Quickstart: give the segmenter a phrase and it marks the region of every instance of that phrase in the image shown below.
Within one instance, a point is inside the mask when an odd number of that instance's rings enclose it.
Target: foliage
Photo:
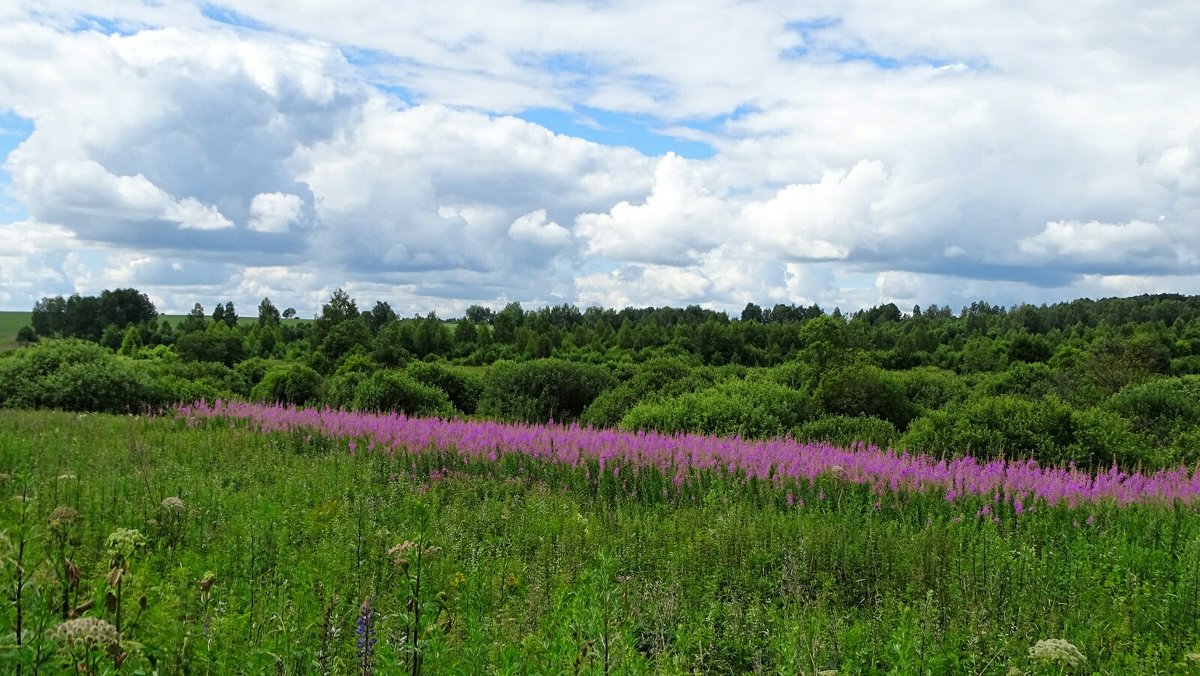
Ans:
[[[594,399],[615,384],[613,376],[605,367],[556,359],[539,359],[525,362],[498,361],[491,367],[478,407],[479,414],[499,419],[529,422],[544,422],[548,420],[575,421]]]
[[[744,438],[768,438],[782,436],[794,427],[808,420],[815,412],[812,400],[805,394],[770,381],[732,380],[706,389],[635,405],[622,420],[621,427],[628,430],[652,430],[665,433],[691,432],[724,436],[738,435]]]
[[[1147,459],[1145,446],[1130,430],[1127,420],[1099,409],[1076,410],[1054,396],[1032,400],[1011,395],[982,397],[932,413],[913,422],[900,441],[903,447],[944,456],[970,454],[986,458],[1002,457],[1015,458],[1028,457],[1047,464],[1064,464],[1072,462],[1091,467],[1106,466],[1115,461],[1124,467],[1137,465]]]
[[[902,430],[916,414],[916,410],[908,396],[902,379],[894,374],[872,365],[858,363],[832,369],[822,376],[815,393],[816,400],[827,414],[838,416],[867,416],[887,420]]]
[[[471,372],[460,368],[453,368],[440,363],[412,362],[403,371],[414,380],[420,383],[443,391],[457,410],[469,415],[475,413],[485,385],[485,379]]]
[[[316,400],[320,389],[321,375],[305,365],[293,364],[273,368],[265,373],[261,381],[252,388],[250,396],[256,401],[306,404]]]
[[[886,448],[890,447],[899,436],[897,429],[888,421],[868,416],[827,416],[808,421],[793,430],[791,436],[798,440],[822,442],[848,447],[860,443]]]
[[[360,381],[356,389],[353,407],[358,410],[390,412],[399,412],[411,415],[436,416],[448,417],[453,415],[453,406],[447,394],[438,388],[423,384],[404,372],[387,370],[375,371],[371,376]]]

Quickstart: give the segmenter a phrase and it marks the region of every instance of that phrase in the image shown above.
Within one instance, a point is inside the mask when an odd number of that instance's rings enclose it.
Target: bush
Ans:
[[[402,412],[409,415],[416,415],[449,417],[453,416],[454,410],[449,398],[442,390],[418,382],[404,372],[386,370],[377,372],[359,383],[354,401],[355,409],[382,412]]]
[[[542,423],[552,419],[559,421],[574,421],[602,392],[615,385],[615,379],[605,367],[550,358],[517,363],[506,361],[496,362],[487,374],[484,390],[477,411],[482,415],[503,420]]]
[[[1094,468],[1107,466],[1114,461],[1123,466],[1133,466],[1148,459],[1144,446],[1121,417],[1099,409],[1076,410],[1054,396],[1035,401],[1010,395],[976,399],[914,420],[898,444],[909,450],[950,457],[970,454],[983,459],[999,458],[1033,458],[1042,464],[1059,465],[1071,462]]]
[[[297,405],[309,404],[317,399],[321,384],[321,375],[311,368],[298,363],[274,368],[266,373],[262,380],[251,389],[251,398],[259,401],[285,403]]]
[[[968,396],[970,391],[963,379],[954,372],[933,367],[922,367],[894,374],[899,378],[905,393],[912,404],[922,410],[928,411],[940,409],[950,404],[964,401]]]
[[[1129,420],[1133,431],[1144,436],[1149,442],[1157,446],[1169,446],[1176,436],[1200,422],[1200,376],[1189,375],[1177,378],[1165,378],[1126,387],[1110,397],[1102,407]]]
[[[28,326],[23,326],[18,331],[16,335],[16,339],[18,343],[27,344],[37,343],[38,337],[32,327]]]
[[[802,393],[774,382],[737,380],[726,382],[707,389],[658,400],[644,402],[633,407],[621,422],[621,427],[632,430],[652,430],[670,434],[682,432],[728,436],[736,434],[745,438],[769,438],[783,436],[791,429],[812,417],[815,408],[811,399]]]
[[[868,416],[887,420],[902,430],[917,413],[906,393],[900,377],[870,364],[853,364],[831,370],[822,377],[815,393],[816,399],[825,412],[832,415],[857,416]]]
[[[712,385],[711,375],[699,369],[694,369],[682,360],[675,358],[655,358],[633,368],[631,373],[627,374],[619,385],[602,393],[589,405],[580,418],[582,424],[598,427],[612,427],[618,425],[627,413],[640,402],[650,397],[670,397]]]
[[[807,422],[796,428],[791,435],[796,439],[802,441],[823,442],[842,447],[849,447],[857,443],[872,445],[882,448],[890,447],[898,436],[896,428],[890,422],[873,417],[829,416]]]
[[[465,414],[475,414],[484,388],[484,378],[467,370],[451,368],[439,363],[411,362],[405,370],[408,375],[418,382],[428,386],[435,387],[446,393],[454,407]]]

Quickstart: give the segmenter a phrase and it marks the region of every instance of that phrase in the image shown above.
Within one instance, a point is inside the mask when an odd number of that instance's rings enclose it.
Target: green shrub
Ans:
[[[781,436],[812,417],[815,408],[810,397],[800,392],[771,381],[752,381],[738,380],[725,382],[704,390],[684,393],[677,396],[641,403],[633,407],[620,423],[622,428],[633,430],[651,430],[667,433],[687,432],[727,436],[736,434],[746,438],[768,438]]]
[[[317,399],[321,384],[321,375],[306,365],[293,364],[285,366],[276,367],[267,372],[263,378],[251,391],[251,398],[260,401],[285,403],[299,405],[309,404]]]
[[[1165,378],[1126,387],[1110,397],[1103,405],[1105,409],[1113,412],[1129,420],[1133,431],[1144,436],[1148,441],[1157,446],[1169,446],[1178,434],[1200,422],[1200,376],[1190,375],[1177,378]]]
[[[159,402],[150,378],[142,367],[94,343],[70,339],[44,342],[19,351],[0,361],[0,406],[15,408],[58,408],[71,411],[140,412]]]
[[[895,426],[888,421],[873,417],[829,416],[809,421],[796,428],[791,435],[796,439],[802,441],[824,442],[843,447],[849,447],[857,443],[872,445],[882,448],[890,447],[898,436]]]
[[[905,394],[914,406],[926,411],[936,410],[953,403],[964,401],[968,396],[970,391],[963,379],[955,372],[930,366],[917,368],[895,374],[901,381]]]
[[[416,381],[425,385],[438,388],[447,394],[454,407],[468,415],[475,413],[484,388],[484,379],[477,374],[461,369],[452,368],[440,363],[412,362],[406,367],[405,372]]]
[[[1132,466],[1147,461],[1145,445],[1139,441],[1121,417],[1099,409],[1076,410],[1053,395],[1037,401],[1005,394],[1005,396],[978,398],[914,420],[898,444],[909,450],[944,456],[972,455],[984,459],[998,458],[1032,458],[1043,464],[1063,464],[1071,462],[1090,467],[1103,467],[1115,461],[1124,466]]]
[[[488,373],[477,411],[482,415],[504,420],[533,423],[551,421],[574,421],[602,392],[615,385],[615,379],[605,367],[550,358],[517,363],[506,361],[495,362]]]
[[[823,410],[830,415],[858,416],[868,416],[887,420],[902,430],[918,412],[908,397],[900,377],[870,364],[858,363],[832,369],[822,377],[815,393],[815,397]]]
[[[401,412],[412,415],[452,417],[454,410],[447,394],[438,388],[422,384],[403,372],[384,370],[375,373],[361,381],[357,389],[353,405],[355,409],[382,412]]]
[[[712,384],[712,375],[708,369],[695,369],[679,358],[656,358],[635,366],[631,366],[629,374],[622,374],[622,382],[615,387],[602,393],[587,407],[580,419],[582,424],[598,427],[612,427],[618,425],[627,413],[640,402],[651,397],[669,397],[703,388]]]

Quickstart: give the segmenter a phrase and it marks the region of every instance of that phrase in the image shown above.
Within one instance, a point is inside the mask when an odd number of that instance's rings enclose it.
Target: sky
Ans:
[[[1200,3],[1190,0],[1049,3],[1039,0],[838,1],[710,0],[555,0],[371,1],[0,0],[0,308],[26,310],[40,297],[133,286],[147,293],[163,313],[231,300],[248,315],[263,297],[310,315],[340,286],[366,308],[383,299],[402,315],[458,316],[467,305],[680,306],[694,304],[737,312],[748,302],[810,304],[854,310],[884,303],[963,306],[980,299],[1003,305],[1167,292],[1200,294]]]

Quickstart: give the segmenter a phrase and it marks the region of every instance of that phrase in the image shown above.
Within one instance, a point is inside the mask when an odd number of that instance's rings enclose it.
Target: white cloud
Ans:
[[[290,226],[302,217],[304,209],[302,198],[297,195],[274,192],[257,194],[251,201],[249,211],[252,218],[247,225],[249,229],[261,232],[274,233],[282,233],[287,232]]]
[[[1134,220],[1123,224],[1114,224],[1095,222],[1061,221],[1049,222],[1041,233],[1018,241],[1020,250],[1040,261],[1059,257],[1089,262],[1120,262],[1132,256],[1170,256],[1172,252],[1172,241],[1158,224]]]
[[[290,4],[245,0],[236,10],[255,27],[241,29],[212,20],[193,2],[43,0],[0,10],[0,109],[30,119],[36,131],[4,160],[18,214],[28,212],[28,230],[63,240],[25,266],[4,265],[9,296],[122,280],[151,287],[168,304],[194,294],[293,294],[298,308],[340,284],[389,298],[395,306],[453,308],[501,299],[665,303],[708,302],[736,309],[748,300],[852,305],[881,302],[1040,301],[1086,293],[1186,288],[1200,264],[1200,72],[1191,64],[1200,35],[1200,5],[1180,0],[1153,4],[910,3],[892,8],[857,0],[812,6],[780,2],[551,3],[499,0],[408,7],[368,0]],[[515,118],[533,106],[597,122],[578,133],[638,145],[651,130],[708,143],[715,153],[702,161],[589,142]]]
[[[695,165],[671,152],[658,161],[652,191],[643,203],[635,205],[626,200],[616,204],[606,213],[584,213],[576,219],[576,233],[587,242],[585,254],[602,256],[609,259],[650,263],[679,263],[698,260],[701,255],[717,246],[727,234],[732,218],[729,205],[709,190],[704,177]]]
[[[513,238],[542,246],[551,247],[561,246],[570,242],[571,234],[567,229],[557,223],[547,220],[547,215],[545,209],[540,209],[521,216],[514,220],[507,233]]]

